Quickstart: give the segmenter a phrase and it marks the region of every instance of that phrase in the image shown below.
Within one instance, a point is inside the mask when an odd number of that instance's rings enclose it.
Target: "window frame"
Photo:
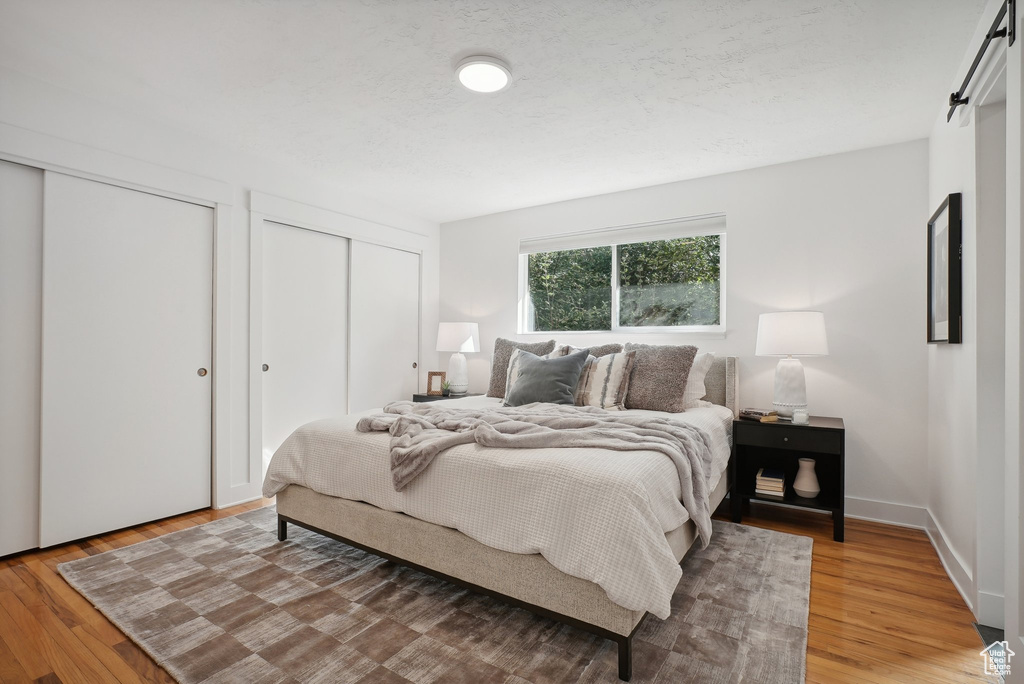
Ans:
[[[727,254],[725,222],[722,216],[720,230],[687,230],[683,229],[650,239],[630,240],[615,240],[614,237],[624,237],[626,232],[613,229],[609,230],[609,241],[598,244],[588,244],[578,247],[565,246],[555,249],[524,252],[520,249],[518,269],[518,295],[517,330],[520,335],[582,335],[615,333],[634,334],[684,334],[724,339],[726,331],[726,300]],[[623,326],[619,324],[620,304],[620,294],[618,248],[623,245],[672,240],[681,238],[711,236],[719,236],[719,323],[715,325],[650,326]],[[553,252],[594,247],[610,247],[612,251],[610,282],[611,290],[611,317],[609,329],[580,331],[564,330],[529,330],[531,300],[529,294],[528,262],[531,253]],[[628,228],[644,228],[666,222],[636,225]],[[673,222],[684,223],[689,219],[681,219]]]

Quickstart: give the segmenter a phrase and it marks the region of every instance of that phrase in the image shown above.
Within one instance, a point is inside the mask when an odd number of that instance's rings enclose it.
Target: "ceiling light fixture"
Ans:
[[[489,56],[477,55],[461,60],[455,69],[459,82],[466,88],[474,92],[483,93],[493,93],[501,91],[507,88],[511,81],[511,73],[509,67],[499,59]]]

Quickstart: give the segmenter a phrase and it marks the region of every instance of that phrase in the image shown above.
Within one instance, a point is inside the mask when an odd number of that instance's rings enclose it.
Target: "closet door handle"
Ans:
[[[197,374],[201,377],[205,377],[208,373],[208,372],[206,368],[199,368],[197,372]]]
[[[418,364],[417,362],[413,362],[412,366],[414,369],[418,368]]]
[[[262,365],[262,371],[265,372],[269,370],[269,365],[265,363],[263,364]]]

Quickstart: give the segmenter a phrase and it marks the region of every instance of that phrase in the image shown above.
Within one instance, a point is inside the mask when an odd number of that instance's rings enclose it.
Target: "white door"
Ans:
[[[263,359],[263,467],[265,471],[270,458],[283,441],[298,427],[313,420],[347,414],[348,349],[349,241],[345,238],[271,222],[263,221]]]
[[[1024,682],[1024,549],[1024,498],[1020,495],[1024,484],[1024,351],[1024,232],[1024,195],[1020,192],[1024,184],[1024,58],[1024,52],[1018,46],[1007,50],[1007,186],[1006,237],[1005,397],[1006,501],[1005,593],[1006,623],[1005,637],[1015,655],[1007,682]],[[1020,36],[1024,30],[1024,13],[1017,12],[1016,34]]]
[[[40,345],[43,190],[43,172],[38,169],[0,161],[0,557],[38,546]]]
[[[417,254],[353,240],[351,281],[352,285],[351,312],[351,365],[350,408],[354,412],[380,407],[395,400],[411,400],[418,387],[419,308],[420,258]]]
[[[44,188],[41,483],[41,546],[48,546],[211,505],[211,397],[213,233],[214,217],[210,208],[47,171]]]

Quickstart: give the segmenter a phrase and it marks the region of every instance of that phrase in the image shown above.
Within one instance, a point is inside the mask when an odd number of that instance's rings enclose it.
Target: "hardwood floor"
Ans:
[[[807,683],[869,682],[874,683],[1000,681],[984,676],[980,650],[984,647],[972,624],[973,616],[947,575],[924,531],[846,518],[844,543],[833,542],[831,516],[752,502],[751,517],[744,516],[743,523],[814,538],[812,568],[807,663]]]
[[[981,644],[971,625],[972,616],[942,568],[934,550],[922,531],[847,519],[845,544],[832,542],[830,518],[812,513],[755,504],[744,523],[814,537],[806,682],[944,682],[989,681],[982,675]],[[219,511],[205,510],[71,544],[0,560],[0,682],[173,682],[168,675],[65,582],[56,571],[57,564],[120,547],[270,504],[268,499]]]

